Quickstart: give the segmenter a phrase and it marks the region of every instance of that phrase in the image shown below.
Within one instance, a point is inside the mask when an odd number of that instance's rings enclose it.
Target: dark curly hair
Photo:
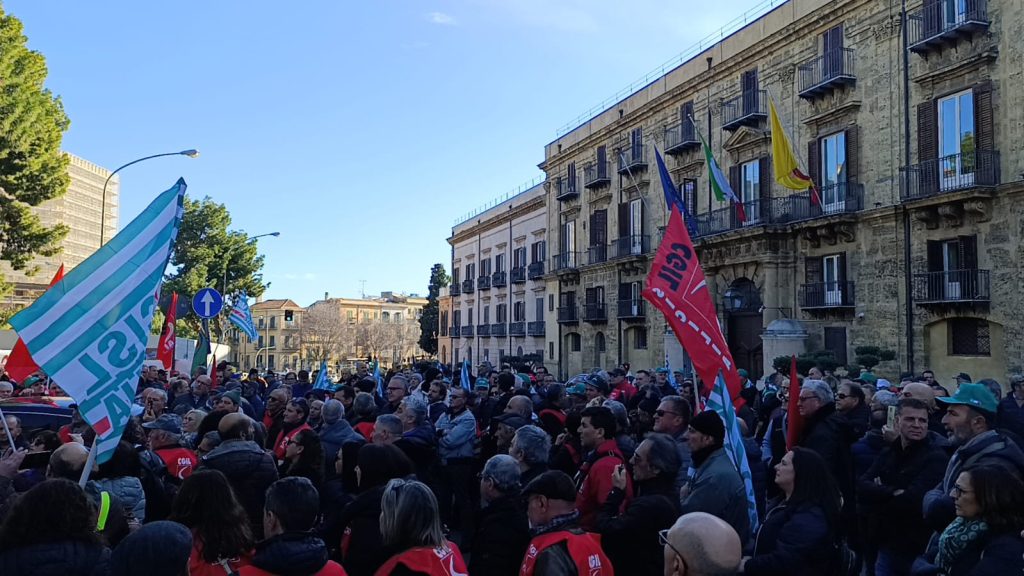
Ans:
[[[200,548],[204,561],[214,563],[221,559],[235,558],[250,551],[254,544],[254,538],[248,517],[224,474],[217,470],[204,469],[196,471],[184,480],[173,502],[169,520],[180,523],[191,530]]]
[[[96,508],[86,494],[75,482],[64,479],[49,479],[28,490],[13,505],[0,528],[0,552],[40,544],[67,541],[76,541],[101,546],[100,536],[96,533]]]

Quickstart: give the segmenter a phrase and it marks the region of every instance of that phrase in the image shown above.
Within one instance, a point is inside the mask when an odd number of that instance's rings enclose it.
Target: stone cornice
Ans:
[[[448,238],[448,243],[453,246],[499,227],[505,226],[511,221],[524,217],[544,207],[546,200],[544,196],[538,196],[509,210],[505,211],[455,234]]]

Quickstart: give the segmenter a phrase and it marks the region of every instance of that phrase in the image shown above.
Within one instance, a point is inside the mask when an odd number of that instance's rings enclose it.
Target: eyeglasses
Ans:
[[[962,488],[959,484],[954,484],[952,491],[953,496],[956,498],[962,497],[965,494],[969,494],[974,492],[973,490],[969,490]]]
[[[297,441],[294,440],[290,440],[285,443],[288,445],[293,445],[297,446],[301,444]]]
[[[812,400],[817,400],[817,396],[799,396],[798,398],[798,402],[801,403]]]
[[[680,415],[676,412],[667,410],[656,410],[655,412],[655,416],[658,417],[663,417],[667,414],[671,414],[676,416]]]
[[[838,393],[836,396],[837,399],[841,400],[845,399],[849,397],[849,395],[841,393]]]
[[[668,539],[670,529],[664,529],[658,532],[659,540],[660,544],[664,546],[668,546],[675,554],[683,564],[683,573],[689,573],[688,566],[684,557],[671,543]]]

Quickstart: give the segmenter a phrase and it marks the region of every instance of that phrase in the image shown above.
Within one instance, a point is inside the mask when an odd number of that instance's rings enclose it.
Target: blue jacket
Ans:
[[[744,573],[749,576],[818,576],[831,573],[835,559],[834,538],[823,510],[815,505],[803,503],[792,506],[782,502],[769,511],[756,537],[754,555],[746,563]]]
[[[442,464],[446,464],[448,459],[459,458],[472,458],[474,454],[474,442],[476,438],[476,420],[472,412],[467,409],[453,418],[450,413],[446,412],[439,417],[436,424],[436,429],[439,434],[438,446]]]

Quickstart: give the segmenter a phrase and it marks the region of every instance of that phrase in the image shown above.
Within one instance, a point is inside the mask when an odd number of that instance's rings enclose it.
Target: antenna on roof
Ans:
[[[366,280],[359,280],[359,281],[361,285],[361,298],[365,299],[365,286]]]

